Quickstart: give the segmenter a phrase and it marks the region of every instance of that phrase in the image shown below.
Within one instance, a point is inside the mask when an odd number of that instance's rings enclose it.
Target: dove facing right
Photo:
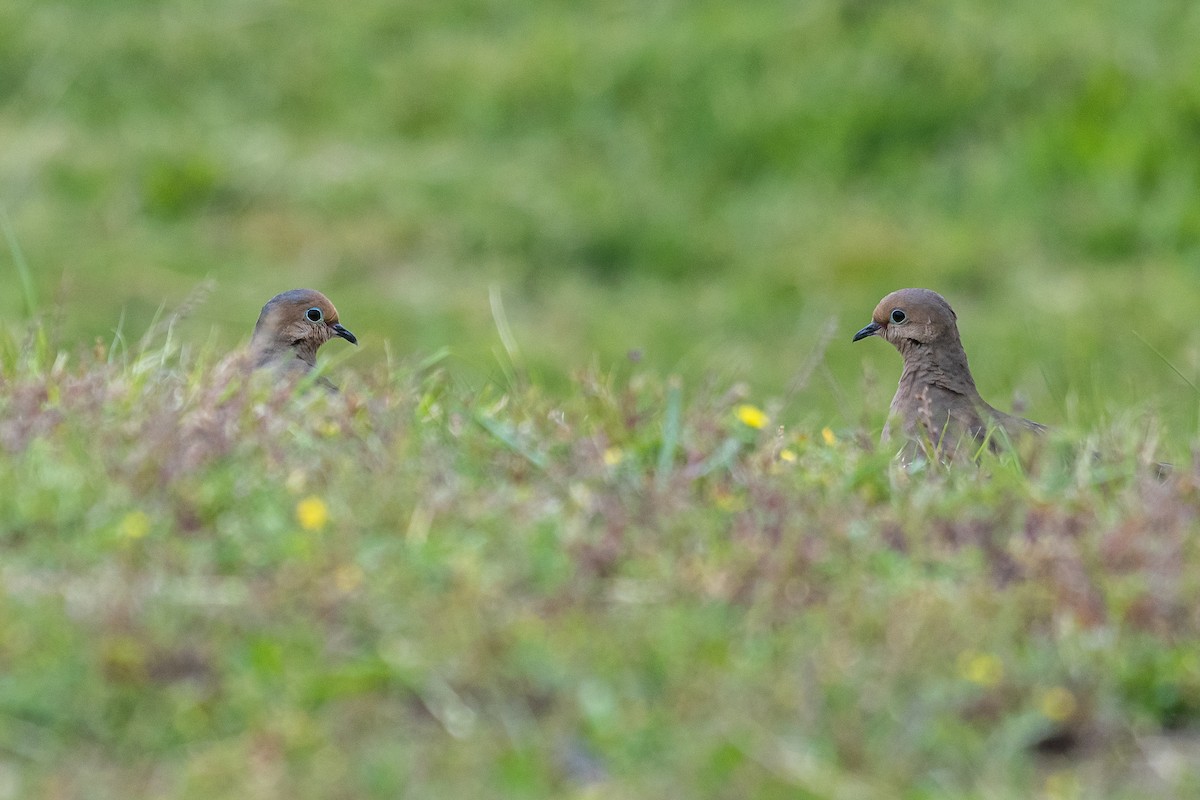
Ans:
[[[322,293],[309,289],[295,289],[278,294],[264,305],[256,324],[250,344],[250,354],[255,368],[272,367],[288,374],[305,375],[315,367],[317,350],[326,342],[336,336],[357,345],[357,337],[339,323],[338,312],[330,300]]]

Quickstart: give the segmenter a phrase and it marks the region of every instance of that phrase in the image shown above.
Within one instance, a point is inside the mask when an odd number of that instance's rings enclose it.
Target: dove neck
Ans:
[[[937,341],[930,343],[904,339],[897,345],[903,357],[904,365],[899,386],[915,388],[931,385],[971,397],[979,396],[969,368],[966,354],[959,341],[955,339]]]

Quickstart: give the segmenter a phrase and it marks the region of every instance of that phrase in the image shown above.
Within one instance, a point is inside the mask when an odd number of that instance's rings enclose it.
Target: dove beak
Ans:
[[[851,342],[856,342],[867,337],[878,334],[882,327],[879,323],[873,322],[864,327],[855,334]]]
[[[353,344],[357,345],[357,338],[348,330],[339,323],[335,323],[330,326],[336,336],[343,338]]]

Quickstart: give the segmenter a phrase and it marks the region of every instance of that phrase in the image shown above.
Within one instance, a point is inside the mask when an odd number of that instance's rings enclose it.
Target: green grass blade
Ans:
[[[0,209],[0,221],[21,285],[27,317],[31,319],[36,315],[38,307],[35,288],[28,265],[14,231],[7,210]]]
[[[663,437],[656,465],[656,485],[662,489],[670,479],[675,452],[678,446],[679,433],[681,428],[682,386],[679,378],[674,377],[668,382],[666,405],[663,427]]]

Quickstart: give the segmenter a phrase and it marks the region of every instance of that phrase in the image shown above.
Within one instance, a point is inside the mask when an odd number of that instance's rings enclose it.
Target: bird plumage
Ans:
[[[317,350],[326,342],[333,338],[339,337],[357,345],[357,337],[340,324],[338,313],[331,301],[322,293],[309,289],[294,289],[277,295],[265,304],[258,318],[250,344],[250,357],[255,367],[272,367],[287,373],[306,374],[315,367]]]
[[[953,456],[963,442],[972,443],[972,454],[985,439],[994,450],[1006,440],[1014,441],[1030,433],[1039,434],[1046,429],[1040,424],[999,411],[982,399],[976,388],[958,332],[955,312],[941,295],[931,290],[914,288],[898,290],[884,297],[876,307],[870,323],[855,334],[853,342],[876,335],[893,344],[902,355],[904,366],[881,441],[890,441],[894,424],[898,424],[905,439],[919,447],[930,445],[937,454]]]

